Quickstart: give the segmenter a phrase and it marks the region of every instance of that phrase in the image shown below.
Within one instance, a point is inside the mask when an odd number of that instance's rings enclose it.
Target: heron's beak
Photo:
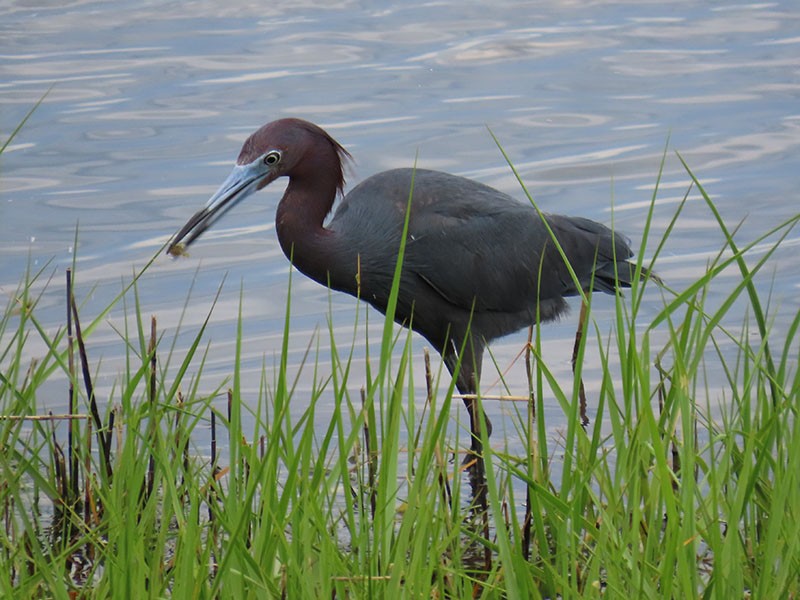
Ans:
[[[172,239],[166,253],[174,256],[178,256],[203,233],[217,222],[221,217],[242,200],[267,184],[275,178],[274,172],[259,159],[249,164],[243,165],[236,165],[225,181],[206,203],[205,207],[194,214]]]

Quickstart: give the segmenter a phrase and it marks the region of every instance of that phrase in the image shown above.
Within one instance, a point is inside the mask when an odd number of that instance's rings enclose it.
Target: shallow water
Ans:
[[[264,122],[289,115],[310,119],[328,129],[355,156],[351,185],[381,169],[414,164],[464,174],[522,198],[519,186],[486,128],[495,133],[542,209],[611,222],[635,241],[640,239],[663,151],[669,148],[653,224],[655,237],[664,232],[690,180],[673,153],[679,151],[710,192],[732,229],[744,220],[737,238],[744,244],[797,213],[800,164],[800,14],[786,2],[735,4],[680,2],[499,2],[489,12],[482,3],[407,2],[400,5],[342,2],[332,9],[322,2],[264,3],[73,2],[66,5],[0,2],[0,105],[3,139],[46,92],[44,101],[0,159],[0,293],[11,297],[28,264],[55,274],[40,303],[38,315],[51,332],[63,324],[63,271],[77,255],[77,291],[87,320],[97,313],[224,180],[244,138]],[[160,256],[138,284],[143,315],[156,314],[168,340],[173,334],[190,289],[192,293],[176,356],[198,330],[224,279],[207,337],[212,344],[202,387],[210,391],[231,374],[241,288],[245,320],[243,387],[254,398],[265,363],[268,377],[279,353],[290,270],[273,233],[272,218],[283,187],[278,183],[240,207],[193,247],[189,260]],[[329,315],[340,347],[352,344],[356,300],[293,275],[291,361],[296,368],[316,330],[321,366],[327,365]],[[705,204],[694,191],[656,269],[678,291],[702,273],[723,242]],[[778,332],[798,310],[800,236],[793,231],[758,282],[765,294],[772,288],[774,327]],[[123,364],[124,343],[110,326],[91,336],[90,359],[104,361],[98,395],[107,397]],[[568,387],[574,317],[543,328],[549,365]],[[513,393],[527,389],[522,362],[512,363],[524,344],[524,332],[497,342],[491,347]],[[354,393],[364,380],[364,326],[355,333]],[[596,301],[594,316],[604,334],[612,328],[612,299]],[[39,410],[63,411],[67,396],[57,387]],[[489,405],[498,434],[512,424],[501,417],[509,407]],[[656,313],[663,302],[654,288],[643,308],[643,318]],[[379,344],[381,319],[372,311],[368,339]],[[498,392],[497,376],[486,369],[483,392]],[[720,276],[717,302],[737,279]],[[555,405],[547,423],[557,428],[564,418]],[[108,320],[121,329],[124,313],[117,309]],[[589,399],[600,383],[588,371]],[[298,389],[308,391],[312,382],[304,376]],[[32,341],[29,350],[33,357],[42,347]],[[420,359],[415,382],[423,384]]]

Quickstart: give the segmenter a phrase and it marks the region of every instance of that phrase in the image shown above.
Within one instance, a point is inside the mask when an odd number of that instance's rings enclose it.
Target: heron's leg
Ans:
[[[478,407],[477,392],[481,369],[483,345],[476,345],[466,350],[468,354],[463,358],[456,383],[460,393],[467,396],[464,400],[470,418],[471,448],[462,465],[469,465],[467,469],[473,502],[471,512],[484,538],[489,541],[488,500],[484,457],[480,429],[481,425]],[[455,344],[451,343],[451,351],[443,355],[447,366],[452,374],[457,363],[458,357]],[[490,572],[492,560],[490,546],[486,543],[483,547],[484,568]],[[489,418],[483,412],[483,419],[486,429],[487,437],[491,435],[492,427]]]
[[[481,450],[480,421],[476,396],[480,377],[484,344],[475,344],[473,339],[473,343],[471,347],[468,341],[456,380],[456,386],[461,394],[466,396],[464,402],[467,409],[470,421],[471,443],[471,449],[478,454]],[[452,375],[458,363],[458,350],[461,346],[454,340],[450,341],[442,353],[446,366]],[[484,411],[483,418],[486,428],[487,438],[492,432],[492,423]]]

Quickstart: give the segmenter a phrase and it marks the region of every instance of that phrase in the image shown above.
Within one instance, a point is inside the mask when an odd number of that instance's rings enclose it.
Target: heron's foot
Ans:
[[[475,466],[479,459],[482,460],[482,449],[479,442],[478,444],[473,443],[470,448],[466,453],[461,463],[462,468],[470,470]]]
[[[483,445],[481,440],[477,434],[471,434],[471,441],[470,446],[462,462],[462,466],[470,469],[478,463],[483,461]]]
[[[487,486],[485,470],[485,466],[483,454],[478,443],[478,447],[473,446],[467,454],[463,464],[471,492],[472,501],[470,511],[474,518],[479,516],[483,521],[483,525],[486,525],[484,517],[486,515],[488,503],[487,498]]]

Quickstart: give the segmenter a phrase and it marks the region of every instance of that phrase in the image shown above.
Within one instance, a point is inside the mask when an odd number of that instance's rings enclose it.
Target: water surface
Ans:
[[[250,3],[72,2],[63,6],[17,2],[0,3],[0,123],[3,139],[46,92],[47,97],[0,159],[0,292],[10,297],[28,264],[56,277],[43,294],[38,315],[51,332],[63,325],[63,271],[77,255],[77,291],[88,319],[98,312],[223,181],[245,137],[264,122],[286,116],[306,117],[328,129],[355,156],[350,185],[377,171],[412,164],[464,174],[522,198],[518,184],[488,132],[495,133],[542,209],[612,222],[638,244],[664,149],[668,155],[655,213],[654,236],[664,232],[690,180],[673,153],[679,151],[711,193],[732,229],[742,222],[738,237],[743,245],[798,212],[800,160],[800,15],[789,1],[764,3],[628,2],[496,2],[491,5],[445,1],[397,3],[337,2]],[[178,350],[197,332],[221,283],[225,282],[207,333],[212,346],[202,387],[211,391],[231,373],[240,289],[245,320],[243,386],[252,398],[258,391],[263,364],[273,366],[279,351],[290,271],[274,236],[272,218],[283,187],[279,182],[238,209],[193,247],[190,259],[174,261],[162,255],[138,284],[143,315],[155,314],[168,338],[174,331],[191,287],[191,297]],[[363,379],[364,344],[379,342],[380,317],[371,311],[369,334],[363,325],[366,307],[359,308],[361,328],[353,335],[356,301],[295,274],[292,279],[292,363],[296,368],[316,330],[321,365],[327,365],[329,316],[340,345],[355,344],[354,394]],[[723,241],[705,205],[694,191],[657,267],[660,275],[678,290],[700,275]],[[776,331],[798,311],[800,264],[795,258],[800,238],[793,232],[757,282],[765,294],[771,287]],[[107,397],[122,366],[124,343],[110,326],[91,337],[90,358],[103,361],[99,395]],[[544,328],[549,364],[568,386],[574,318]],[[524,332],[494,343],[493,352],[515,394],[527,389],[522,362],[513,363],[525,340]],[[612,299],[595,302],[595,317],[602,333],[612,330]],[[63,411],[67,396],[57,387],[39,408]],[[718,303],[736,282],[734,272],[719,279]],[[642,316],[655,314],[663,302],[654,288]],[[505,406],[489,406],[501,437]],[[495,373],[485,373],[483,391],[500,391]],[[108,322],[121,329],[122,310],[113,312]],[[600,382],[586,375],[590,395]],[[311,389],[311,378],[301,378],[300,391]],[[30,342],[32,358],[42,345]]]

